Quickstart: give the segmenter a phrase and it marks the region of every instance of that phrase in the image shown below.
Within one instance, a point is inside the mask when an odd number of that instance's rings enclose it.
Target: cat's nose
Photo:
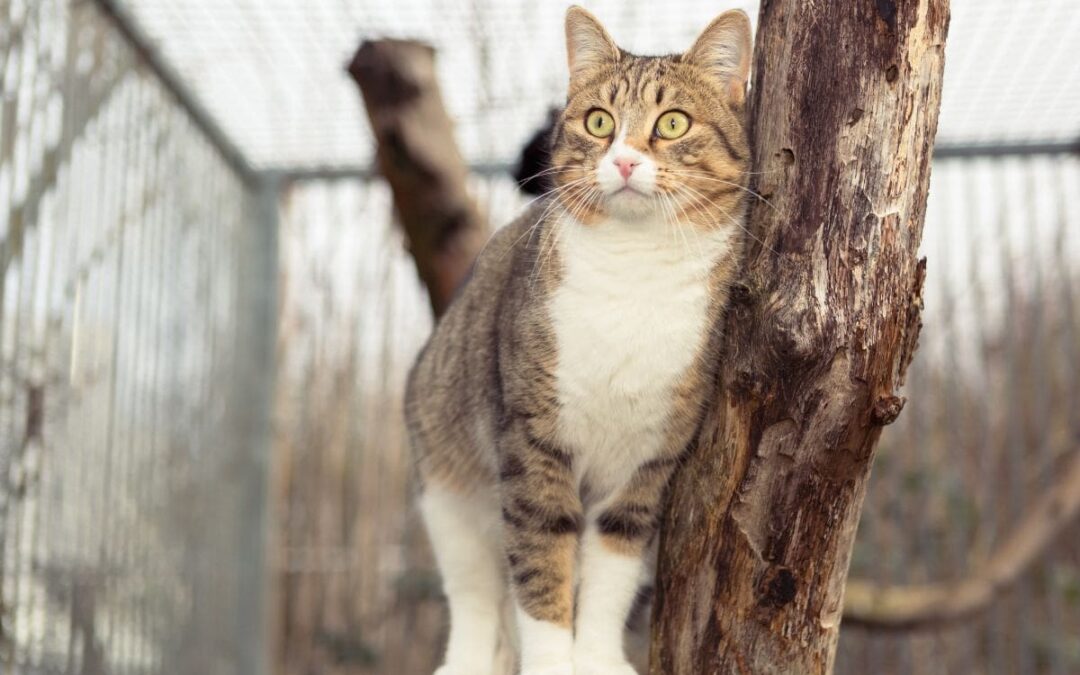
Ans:
[[[616,158],[613,161],[619,170],[620,174],[624,180],[629,179],[634,170],[634,168],[640,164],[639,161],[626,157]]]

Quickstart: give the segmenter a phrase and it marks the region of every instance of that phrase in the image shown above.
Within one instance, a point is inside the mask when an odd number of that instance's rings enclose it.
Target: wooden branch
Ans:
[[[1077,450],[1050,490],[1042,494],[1016,525],[1009,535],[980,570],[954,583],[890,587],[881,587],[868,582],[850,581],[845,591],[844,623],[880,629],[925,629],[967,618],[988,608],[998,596],[1009,588],[1057,541],[1059,536],[1080,514],[1080,450]]]
[[[376,140],[378,166],[391,187],[396,210],[406,234],[420,277],[428,289],[435,316],[441,315],[488,238],[488,227],[467,190],[468,169],[455,143],[452,123],[445,110],[436,78],[433,48],[418,42],[389,39],[363,42],[349,67],[349,72],[360,88]]]
[[[750,105],[756,190],[770,202],[754,204],[749,225],[754,236],[740,285],[734,289],[720,367],[722,388],[707,414],[697,448],[676,477],[663,530],[652,641],[651,672],[655,675],[699,675],[703,673],[827,673],[832,670],[851,550],[880,428],[894,420],[904,404],[897,394],[918,338],[924,265],[918,259],[941,88],[949,0],[894,0],[812,3],[801,0],[772,0],[761,5]]]

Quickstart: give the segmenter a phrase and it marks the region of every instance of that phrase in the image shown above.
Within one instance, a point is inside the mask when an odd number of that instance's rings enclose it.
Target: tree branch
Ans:
[[[1052,487],[1035,502],[981,569],[957,582],[906,586],[880,586],[864,581],[850,581],[845,591],[844,610],[844,624],[890,630],[927,629],[967,618],[988,608],[998,596],[1009,588],[1053,545],[1060,535],[1080,515],[1080,449],[1078,449]]]
[[[386,39],[363,42],[349,67],[349,72],[360,88],[377,143],[377,158],[380,170],[392,189],[395,207],[399,216],[420,276],[428,290],[435,316],[441,315],[488,238],[488,226],[467,191],[468,169],[454,140],[453,126],[443,104],[435,73],[434,50],[429,46],[412,41]]]

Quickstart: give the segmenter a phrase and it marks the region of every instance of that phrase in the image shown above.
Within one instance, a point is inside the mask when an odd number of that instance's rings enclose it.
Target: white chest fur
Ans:
[[[575,452],[577,473],[603,496],[623,486],[635,469],[662,449],[675,385],[693,363],[708,332],[709,274],[717,258],[731,246],[727,232],[695,233],[689,225],[683,227],[685,236],[678,235],[665,223],[636,223],[607,222],[586,226],[568,220],[560,237],[559,254],[563,264],[563,278],[549,305],[557,344],[557,386],[561,407],[559,426],[561,441]]]

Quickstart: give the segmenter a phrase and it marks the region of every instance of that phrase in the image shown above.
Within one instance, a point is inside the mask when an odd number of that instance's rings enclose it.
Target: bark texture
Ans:
[[[925,266],[916,258],[924,219],[932,146],[936,134],[949,0],[868,0],[816,3],[799,0],[768,0],[761,5],[751,97],[756,189],[769,201],[756,203],[751,216],[752,242],[741,286],[734,290],[721,366],[722,388],[704,423],[698,446],[675,480],[664,530],[652,643],[652,674],[829,673],[833,665],[850,555],[875,447],[883,426],[895,420],[905,402],[897,394],[917,342]]]
[[[395,206],[422,280],[428,290],[435,315],[440,316],[488,238],[488,226],[467,191],[468,169],[454,140],[453,125],[445,110],[436,78],[434,52],[430,46],[412,41],[386,39],[363,42],[349,67],[349,72],[360,88],[377,145],[377,159],[380,171],[391,187]]]

